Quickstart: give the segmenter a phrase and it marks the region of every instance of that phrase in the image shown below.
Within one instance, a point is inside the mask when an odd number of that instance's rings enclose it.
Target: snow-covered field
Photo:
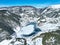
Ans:
[[[17,38],[20,37],[18,38],[22,38],[23,33],[24,34],[27,35],[31,34],[34,30],[34,25],[32,25],[34,24],[23,27],[20,31],[16,32],[17,36]],[[35,35],[41,35],[39,34],[51,31],[56,31],[54,30],[59,28],[55,26],[57,26],[57,24],[55,24],[45,23],[45,24],[40,27],[38,27],[42,30],[37,34]],[[1,42],[0,41],[0,45],[8,45],[13,39],[9,40],[5,40]],[[43,45],[42,44],[42,38],[38,38],[40,39],[36,39],[36,45]],[[25,38],[27,39],[27,43],[30,45],[34,44],[32,42],[32,40],[31,42],[32,37],[27,37],[29,38]],[[16,28],[19,30],[19,27]],[[38,43],[39,43],[40,44],[38,44]],[[31,44],[31,43],[32,43],[32,44]]]
[[[0,45],[9,45],[9,43],[14,39],[8,40],[5,39],[4,41],[0,42]]]

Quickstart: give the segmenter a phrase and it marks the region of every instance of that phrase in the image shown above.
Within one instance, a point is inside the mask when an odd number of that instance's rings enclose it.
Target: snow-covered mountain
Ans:
[[[0,41],[1,42],[0,45],[4,45],[3,43],[5,40],[7,43],[5,45],[9,45],[10,43],[12,43],[12,45],[16,43],[16,40],[18,42],[18,41],[23,39],[25,40],[25,43],[23,41],[24,45],[40,45],[41,44],[41,45],[48,45],[46,43],[50,44],[50,42],[52,42],[51,44],[53,45],[53,41],[55,38],[57,38],[56,41],[57,41],[57,39],[60,39],[60,38],[58,38],[60,35],[59,35],[60,33],[59,32],[60,32],[60,5],[52,5],[53,6],[45,7],[45,8],[36,8],[32,6],[13,6],[13,7],[2,7],[0,8]],[[51,39],[52,41],[47,40],[43,37],[48,36],[48,33],[49,35],[51,34],[51,35],[55,35],[56,34],[56,36],[58,36],[58,37],[56,37],[54,36],[52,37],[52,36],[51,37],[48,37],[48,39]],[[45,43],[44,41],[49,41],[49,42],[47,42]],[[58,45],[59,43],[58,41],[56,45]],[[22,42],[21,42],[21,45],[22,45]],[[38,42],[40,42],[40,44]],[[49,34],[49,33],[51,33]],[[46,35],[44,36],[44,35]],[[8,39],[6,40],[6,39]],[[19,39],[17,40],[17,39]],[[9,41],[9,40],[11,40]],[[59,32],[58,31],[59,31]],[[47,34],[46,33],[47,33]],[[47,38],[47,37],[46,37]],[[38,38],[38,39],[37,39]],[[52,39],[51,38],[52,38]],[[45,39],[45,40],[44,40]],[[13,43],[12,42],[13,42]],[[55,42],[54,42],[55,43]],[[19,43],[20,44],[20,43]],[[43,43],[43,44],[42,44]]]

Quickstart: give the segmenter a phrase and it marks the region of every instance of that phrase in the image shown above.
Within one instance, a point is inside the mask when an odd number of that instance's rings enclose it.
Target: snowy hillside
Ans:
[[[60,37],[59,33],[60,35],[60,5],[54,5],[47,7],[43,8],[39,8],[39,9],[32,6],[18,6],[8,7],[4,7],[0,8],[0,45],[48,45],[46,44],[51,45],[60,45],[60,40],[59,42]]]

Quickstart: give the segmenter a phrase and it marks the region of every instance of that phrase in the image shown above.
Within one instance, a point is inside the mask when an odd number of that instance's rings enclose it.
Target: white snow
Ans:
[[[45,13],[46,12],[48,8],[46,8],[41,14]]]
[[[34,40],[35,44],[34,42],[34,45],[42,45],[42,38],[36,38],[38,39]]]
[[[46,43],[50,43],[50,42],[54,43],[56,41],[55,38],[56,37],[52,37],[48,40],[46,40]]]
[[[34,25],[27,25],[29,26],[22,27],[21,31],[19,26],[16,27],[17,30],[16,35],[17,33],[17,37],[22,38],[21,34],[22,35],[25,34],[23,35],[28,35],[32,33],[34,30]],[[42,31],[37,34],[34,36],[41,35],[39,34],[47,32],[52,31],[56,31],[54,30],[59,28],[57,27],[60,23],[56,24],[46,23],[48,22],[44,23],[43,25],[39,27],[41,30]],[[10,40],[5,40],[1,42],[0,45],[7,45],[12,41]],[[36,45],[42,45],[42,38],[39,38],[34,41],[36,41]],[[30,39],[33,37],[30,37],[25,40],[27,40],[27,44],[34,45],[32,40]],[[17,42],[16,44],[18,44]],[[19,30],[20,30],[20,31],[19,32]]]
[[[22,43],[18,41],[17,41],[13,44],[16,45],[22,45],[24,43]]]
[[[14,30],[17,34],[18,31],[20,31],[20,26],[16,26],[16,28],[14,28]]]
[[[42,45],[42,38],[38,38],[36,42],[36,45]]]
[[[46,23],[39,28],[44,32],[55,31],[57,28],[58,30],[57,24],[54,24]]]
[[[32,17],[28,17],[27,14],[21,13],[20,16],[24,17],[24,18],[21,18],[23,20],[21,23],[22,25],[21,26],[22,26],[22,28],[20,28],[20,26],[17,25],[16,28],[14,28],[15,33],[15,31],[18,38],[22,38],[22,35],[28,35],[31,34],[34,31],[34,25],[28,25],[28,26],[25,25],[29,22],[36,22],[37,20],[40,19],[40,17],[39,18],[32,18]],[[58,26],[60,26],[60,23],[57,23],[57,24],[52,24],[48,22],[52,20],[52,21],[55,20],[54,18],[48,18],[48,17],[44,16],[46,19],[47,22],[43,24],[43,23],[41,23],[43,25],[37,26],[38,27],[41,29],[41,31],[35,35],[35,37],[41,34],[41,33],[45,33],[50,31],[51,32],[51,31],[55,31],[56,29],[58,29]],[[46,12],[48,8],[49,9],[49,8],[57,9],[60,8],[60,4],[57,5],[51,5],[50,7],[46,8],[41,14],[43,14],[43,13],[47,12],[46,13],[50,13],[51,12],[51,10],[50,11]],[[4,41],[0,42],[0,45],[8,45],[13,39],[10,40],[4,40]],[[36,42],[35,45],[42,45],[42,38],[35,39],[35,42]],[[29,45],[34,45],[32,40],[32,37],[29,37],[25,39],[27,40],[27,42]],[[16,41],[15,44],[19,44],[20,42]],[[29,12],[33,14],[34,14],[33,11]],[[45,21],[45,19],[41,20],[41,21]],[[5,8],[4,9],[0,9],[0,10],[4,10]],[[26,16],[24,17],[25,14]],[[15,39],[14,36],[13,37]],[[8,12],[7,12],[9,14]],[[60,22],[60,20],[59,21]],[[54,42],[54,40],[53,41]],[[60,13],[59,13],[60,14]],[[59,18],[58,18],[59,19]],[[39,21],[40,22],[40,21]],[[1,30],[1,29],[0,29]],[[23,37],[24,38],[24,37]]]
[[[9,40],[5,40],[1,42],[0,41],[0,45],[8,45],[13,39]]]
[[[24,35],[28,35],[31,34],[34,30],[34,25],[30,25],[23,27],[20,31],[16,32],[17,36],[18,37],[22,37],[23,33]]]
[[[51,5],[52,8],[60,8],[60,4],[56,4],[58,5]]]
[[[48,32],[51,31],[55,31],[52,29],[59,29],[55,26],[57,26],[57,24],[54,24],[46,23],[39,27],[41,29],[41,33],[40,31],[36,36],[41,34],[42,33]],[[23,27],[20,31],[16,32],[18,38],[19,36],[21,39],[21,35],[24,35],[22,34],[27,35],[33,32],[34,30],[34,25],[30,25]],[[35,40],[36,43],[34,44],[38,45],[42,45],[42,38],[39,38]],[[7,45],[13,40],[5,40],[1,42],[0,45]],[[33,40],[32,42],[31,37],[30,37],[25,40],[27,40],[27,44],[34,45]],[[19,30],[21,28],[17,27],[16,29]],[[18,44],[17,41],[16,44]],[[59,25],[59,24],[58,23],[58,25]],[[20,42],[19,41],[19,43],[20,43]]]
[[[28,34],[32,33],[34,29],[34,25],[29,25],[24,27],[21,29],[22,34],[23,33],[24,34]]]

